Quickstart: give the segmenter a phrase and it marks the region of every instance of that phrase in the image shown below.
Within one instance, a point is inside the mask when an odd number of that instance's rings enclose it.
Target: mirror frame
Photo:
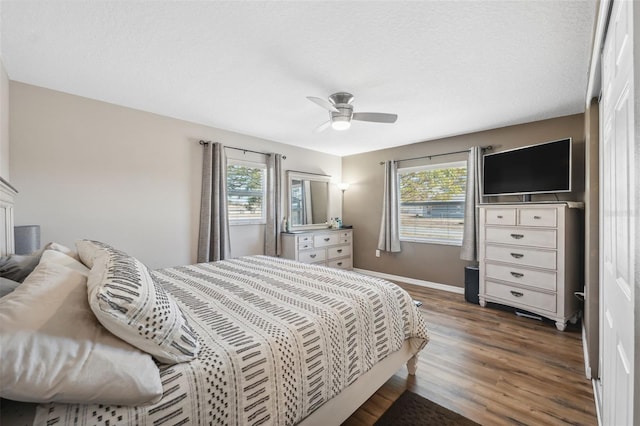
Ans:
[[[328,228],[330,225],[329,221],[331,198],[330,190],[331,188],[331,176],[325,175],[288,170],[287,173],[287,216],[291,232],[314,229],[321,229]],[[291,223],[292,211],[292,182],[294,179],[305,180],[310,180],[327,183],[327,203],[326,222],[302,225],[295,225]]]

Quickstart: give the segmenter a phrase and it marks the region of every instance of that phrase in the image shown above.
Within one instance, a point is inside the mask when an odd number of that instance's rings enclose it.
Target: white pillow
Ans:
[[[63,252],[56,250],[50,249],[46,249],[41,256],[40,263],[44,262],[53,263],[70,268],[80,273],[87,278],[90,270],[80,262],[74,258]]]
[[[46,250],[54,250],[63,253],[68,256],[73,258],[74,259],[79,261],[79,257],[77,252],[61,244],[55,242],[51,242],[44,246],[45,251]]]
[[[86,276],[76,270],[44,259],[19,287],[12,293],[0,299],[0,397],[29,402],[97,403],[107,404],[136,405],[158,402],[162,395],[162,386],[158,368],[150,356],[116,337],[103,327],[96,319],[87,302]]]
[[[162,363],[171,364],[193,360],[199,351],[198,335],[190,326],[186,317],[172,296],[165,291],[161,285],[154,281],[145,265],[135,258],[110,247],[103,250],[103,243],[85,242],[78,244],[79,255],[83,262],[91,263],[92,267],[87,281],[89,303],[98,320],[115,335],[153,356]]]

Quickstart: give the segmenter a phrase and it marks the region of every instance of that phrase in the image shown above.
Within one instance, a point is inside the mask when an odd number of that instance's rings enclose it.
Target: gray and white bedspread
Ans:
[[[160,403],[141,407],[47,404],[38,407],[35,424],[122,425],[195,425],[218,424],[241,425],[291,425],[297,423],[349,385],[387,355],[399,349],[408,338],[416,352],[423,348],[428,339],[424,321],[407,293],[397,286],[384,280],[346,271],[263,256],[251,256],[231,260],[158,270],[152,274],[178,302],[201,339],[201,348],[197,360],[161,368],[164,395]]]

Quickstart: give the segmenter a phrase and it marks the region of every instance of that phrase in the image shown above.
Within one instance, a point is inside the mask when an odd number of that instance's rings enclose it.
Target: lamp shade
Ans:
[[[32,253],[40,249],[41,242],[40,239],[40,225],[27,225],[25,226],[14,226],[15,253],[23,255]]]

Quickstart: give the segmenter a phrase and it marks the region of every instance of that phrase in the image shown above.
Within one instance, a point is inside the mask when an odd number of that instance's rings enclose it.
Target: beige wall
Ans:
[[[569,137],[573,137],[573,192],[569,194],[559,194],[561,199],[582,200],[584,188],[584,114],[579,114],[565,117],[486,131],[345,157],[342,162],[343,181],[352,184],[344,196],[344,223],[354,225],[354,266],[357,268],[455,286],[464,287],[464,267],[471,263],[459,259],[460,247],[454,246],[401,242],[402,253],[382,253],[380,258],[375,257],[381,214],[383,179],[382,161],[393,159],[402,159],[461,150],[477,145],[485,146],[492,145],[496,151]],[[466,155],[453,155],[433,159],[431,163],[466,159]],[[552,195],[533,196],[533,200],[553,199]]]
[[[10,177],[9,160],[10,156],[9,149],[9,80],[0,57],[0,177],[1,177],[10,182]]]
[[[16,203],[16,225],[41,224],[42,242],[55,241],[71,246],[77,238],[91,238],[105,241],[135,256],[153,268],[166,267],[195,262],[201,182],[201,154],[200,139],[218,141],[230,146],[284,154],[283,168],[330,175],[340,183],[341,158],[213,128],[15,82],[10,82],[11,166],[13,184],[20,191]],[[257,254],[263,252],[263,225],[231,227],[232,255]],[[340,191],[332,185],[332,214],[338,217],[340,210]],[[244,156],[240,151],[227,150],[230,156]]]

